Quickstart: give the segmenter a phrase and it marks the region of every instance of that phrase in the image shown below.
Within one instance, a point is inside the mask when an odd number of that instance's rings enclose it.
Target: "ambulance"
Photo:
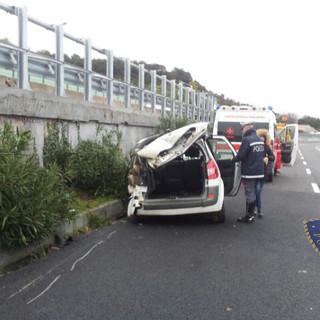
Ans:
[[[272,174],[276,174],[280,172],[281,167],[281,163],[292,166],[295,161],[298,148],[298,124],[285,125],[279,133],[275,114],[272,107],[258,107],[243,105],[239,106],[218,106],[216,110],[213,129],[213,135],[225,136],[232,144],[236,150],[239,150],[241,144],[242,134],[242,127],[241,123],[250,121],[254,122],[254,130],[263,129],[268,130],[270,137],[270,146],[275,156],[275,161],[273,171],[268,176],[268,182],[273,180]]]

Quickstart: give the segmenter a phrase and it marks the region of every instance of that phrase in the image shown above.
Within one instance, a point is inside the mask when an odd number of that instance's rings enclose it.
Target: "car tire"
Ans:
[[[212,219],[214,223],[223,223],[225,220],[225,208],[223,203],[222,208],[220,211],[214,212],[212,214]]]

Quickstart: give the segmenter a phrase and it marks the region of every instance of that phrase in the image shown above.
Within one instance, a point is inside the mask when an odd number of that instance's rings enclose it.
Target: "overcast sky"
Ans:
[[[316,0],[269,0],[265,1],[255,0],[133,0],[92,0],[88,1],[62,0],[47,1],[41,0],[0,0],[7,5],[27,6],[29,15],[51,24],[57,24],[66,22],[65,31],[81,38],[91,38],[93,44],[99,47],[113,50],[115,55],[148,62],[163,64],[170,70],[174,67],[182,68],[210,90],[241,102],[264,106],[272,105],[277,112],[294,112],[301,116],[305,114],[320,117],[320,101],[319,97],[320,75],[320,2]],[[29,45],[32,50],[47,49],[54,52],[54,35],[29,25]],[[6,37],[16,39],[16,18],[0,10],[0,38]],[[79,55],[83,56],[81,49],[72,47],[70,43],[65,43],[65,51],[69,54],[76,50]]]

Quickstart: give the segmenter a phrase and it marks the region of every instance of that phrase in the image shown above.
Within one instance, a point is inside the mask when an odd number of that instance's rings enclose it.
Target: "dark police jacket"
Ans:
[[[264,178],[264,164],[263,159],[265,155],[265,149],[264,142],[256,135],[256,131],[254,129],[250,129],[244,134],[240,148],[238,152],[237,156],[232,159],[233,162],[237,162],[241,161],[241,172],[242,178],[249,179],[259,179]]]

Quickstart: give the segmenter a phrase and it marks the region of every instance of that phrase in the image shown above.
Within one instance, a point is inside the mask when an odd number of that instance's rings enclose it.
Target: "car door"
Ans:
[[[286,125],[279,134],[280,141],[281,151],[282,162],[286,164],[291,166],[295,163],[298,147],[298,125],[296,124],[289,124],[291,125]]]
[[[235,196],[238,192],[240,186],[241,180],[241,166],[240,162],[232,163],[232,158],[237,154],[231,143],[230,143],[226,137],[222,136],[212,136],[207,137],[207,142],[219,168],[222,179],[224,183],[225,195],[231,196]]]

